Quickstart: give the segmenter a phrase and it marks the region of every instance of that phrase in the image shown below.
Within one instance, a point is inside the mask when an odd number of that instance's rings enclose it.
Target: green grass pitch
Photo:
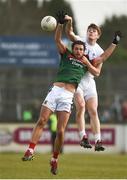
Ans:
[[[59,170],[58,175],[55,176],[50,173],[49,161],[51,156],[50,154],[36,154],[34,160],[32,161],[27,162],[23,162],[22,163],[21,158],[23,154],[19,153],[0,153],[0,179],[107,179],[127,179],[127,153],[126,155],[114,154],[103,154],[99,153],[89,154],[81,153],[83,154],[61,154],[59,160]]]

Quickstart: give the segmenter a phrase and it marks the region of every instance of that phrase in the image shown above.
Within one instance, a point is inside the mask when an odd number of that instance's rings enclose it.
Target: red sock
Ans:
[[[34,150],[34,149],[36,145],[35,143],[30,142],[29,147],[30,148]]]
[[[54,159],[58,159],[59,152],[53,152],[53,157]]]
[[[83,139],[87,139],[87,134],[83,136]]]

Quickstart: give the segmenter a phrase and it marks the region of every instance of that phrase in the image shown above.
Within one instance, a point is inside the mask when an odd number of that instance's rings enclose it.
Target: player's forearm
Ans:
[[[62,38],[63,24],[60,24],[58,23],[55,34],[55,39],[56,43],[59,53],[63,54],[65,52],[66,48],[66,47],[63,42],[61,38]]]
[[[111,56],[115,49],[117,45],[112,43],[104,52],[100,57],[102,58],[102,62],[101,63],[105,61]]]
[[[66,24],[66,26],[65,30],[67,34],[71,34],[69,33],[73,32],[72,21],[72,19],[69,19]]]
[[[61,41],[63,28],[63,25],[58,23],[55,33],[55,39],[56,43],[62,42]]]
[[[69,19],[66,24],[65,31],[67,36],[70,40],[74,42],[75,41],[76,41],[75,35],[73,31],[72,20],[73,19]]]
[[[86,65],[88,69],[89,72],[95,76],[99,76],[100,74],[100,70],[93,66],[88,60],[83,57],[84,59],[83,63],[85,64],[83,65]]]
[[[104,52],[105,53],[103,53],[98,57],[92,61],[92,63],[95,67],[96,66],[104,62],[111,56],[115,49],[117,45],[112,43]]]
[[[90,63],[88,65],[87,63],[88,71],[95,76],[99,76],[100,75],[100,71]]]

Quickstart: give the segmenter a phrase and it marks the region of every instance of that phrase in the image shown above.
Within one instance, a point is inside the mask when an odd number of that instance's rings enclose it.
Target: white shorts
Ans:
[[[71,106],[73,103],[72,99],[73,100],[74,93],[73,93],[69,91],[64,88],[59,87],[57,86],[53,86],[53,88],[49,92],[46,97],[42,105],[47,107],[53,111],[53,112],[56,111],[64,111],[71,112]]]
[[[95,81],[93,77],[87,77],[87,76],[83,78],[79,84],[77,89],[76,92],[79,93],[84,97],[85,101],[86,101],[91,98],[94,97],[98,99],[97,90],[96,89],[96,85]]]

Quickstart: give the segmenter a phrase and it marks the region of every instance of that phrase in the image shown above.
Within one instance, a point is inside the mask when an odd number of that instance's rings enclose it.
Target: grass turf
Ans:
[[[127,179],[127,155],[113,154],[103,154],[99,153],[89,154],[64,154],[60,155],[59,162],[59,169],[58,175],[54,176],[50,172],[49,162],[51,155],[47,154],[36,154],[35,159],[32,161],[26,162],[22,162],[21,159],[22,155],[21,153],[15,154],[17,153],[0,153],[0,179],[107,179]]]

